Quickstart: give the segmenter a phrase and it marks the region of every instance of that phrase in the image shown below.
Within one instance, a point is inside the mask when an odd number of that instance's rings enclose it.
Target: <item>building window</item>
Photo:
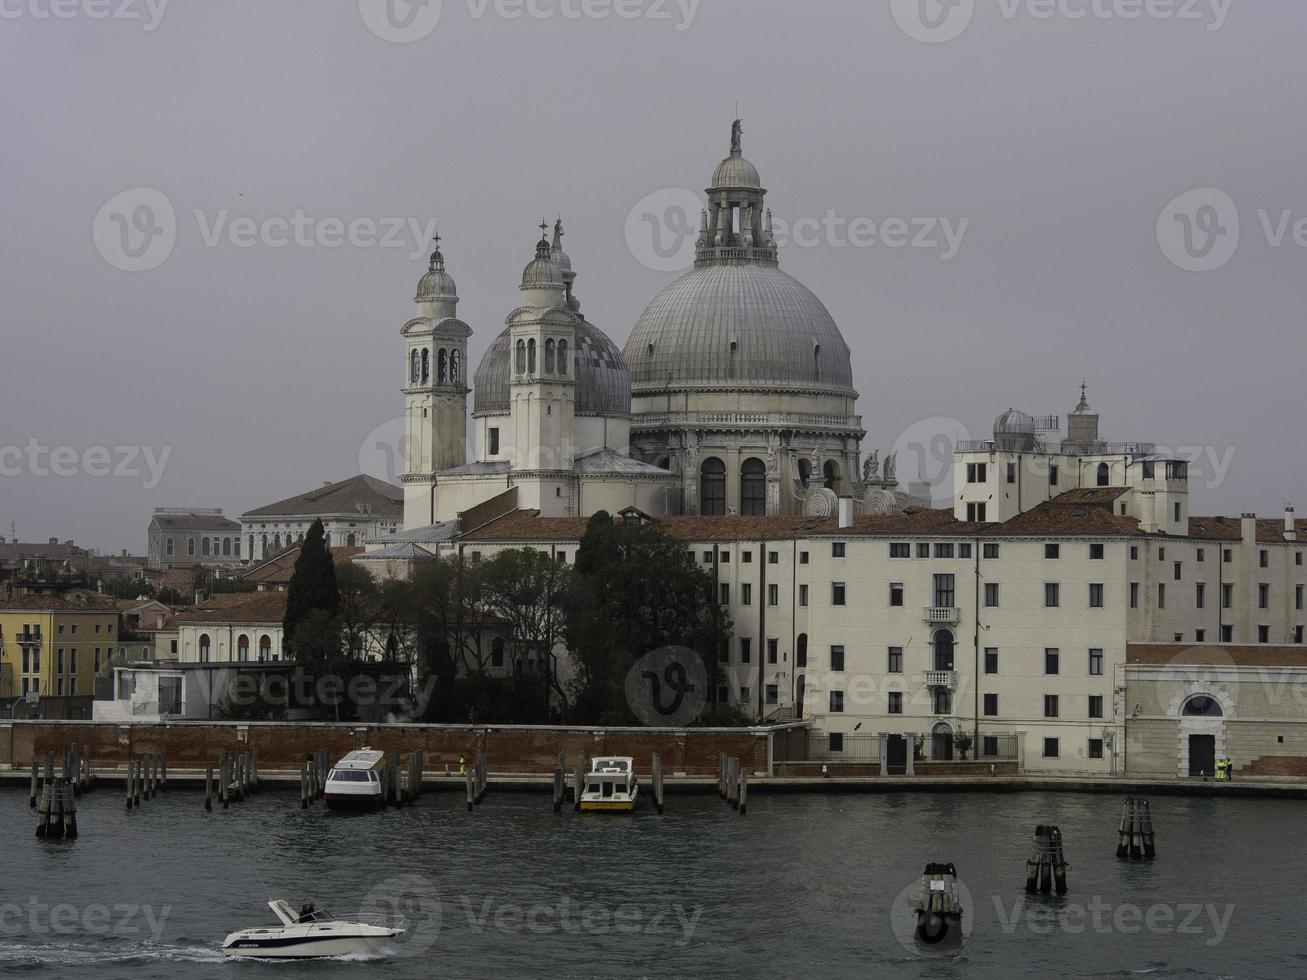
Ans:
[[[805,607],[809,605],[808,596],[808,584],[801,584],[799,587],[799,604],[801,607]]]
[[[932,694],[932,705],[933,713],[939,715],[944,715],[952,713],[952,692],[946,688],[934,688]]]
[[[995,693],[987,693],[983,695],[983,714],[987,716],[997,716],[998,712],[998,695]]]
[[[943,558],[950,559],[954,558],[954,545],[951,543],[937,543],[934,548],[935,558]]]
[[[1165,608],[1165,584],[1163,583],[1158,585],[1158,596],[1157,607],[1161,609]]]
[[[1089,586],[1089,604],[1090,608],[1103,608],[1104,604],[1104,586],[1100,583],[1091,583]]]
[[[1059,758],[1059,740],[1056,738],[1046,738],[1042,741],[1044,746],[1043,753],[1045,758]]]
[[[955,649],[955,640],[951,631],[941,630],[933,637],[934,657],[934,664],[933,669],[937,671],[954,671],[955,663],[954,657]]]
[[[1220,629],[1221,638],[1220,642],[1227,643],[1232,643],[1233,627],[1229,625],[1222,625]]]
[[[938,608],[944,608],[951,609],[955,607],[956,598],[955,589],[955,576],[951,574],[937,574],[933,576],[934,586],[934,605]]]
[[[1222,555],[1222,559],[1223,563],[1232,563],[1232,549],[1223,549]]]
[[[743,583],[741,587],[741,604],[745,606],[751,605],[752,599],[752,587],[750,583]]]
[[[968,502],[967,507],[967,521],[971,523],[984,523],[987,519],[987,506],[985,502]]]
[[[1104,744],[1102,738],[1092,738],[1088,740],[1088,758],[1101,760],[1103,758]]]
[[[910,545],[905,542],[891,542],[889,548],[889,557],[892,559],[907,559],[911,557],[911,552]]]
[[[741,552],[741,564],[752,564],[752,552],[747,550]]]
[[[1016,464],[1012,462],[1008,462],[1006,468],[1006,482],[1009,484],[1016,484]]]
[[[1258,585],[1258,605],[1260,609],[1269,609],[1269,584],[1263,583]]]
[[[999,583],[985,583],[984,588],[984,603],[986,607],[993,608],[999,607]]]
[[[768,554],[768,564],[774,565],[779,563],[779,553],[775,551],[770,551]]]
[[[918,543],[917,548],[917,558],[930,558],[930,545],[927,543]]]
[[[199,662],[204,663],[210,662],[211,650],[211,642],[208,634],[202,634],[199,639]]]
[[[1105,545],[1102,543],[1091,543],[1089,546],[1089,558],[1092,560],[1103,560],[1105,557]]]
[[[987,463],[967,463],[966,468],[967,482],[973,484],[987,482]]]
[[[1102,676],[1104,667],[1103,660],[1103,650],[1100,648],[1091,648],[1089,651],[1089,674],[1092,676]]]
[[[1269,568],[1269,551],[1264,549],[1259,551],[1259,566],[1262,568]]]
[[[1049,483],[1050,487],[1058,487],[1059,479],[1058,465],[1054,464],[1050,465],[1049,474]]]
[[[1050,559],[1054,560],[1060,558],[1060,545],[1056,543],[1046,543],[1044,547],[1044,555],[1045,559]]]
[[[1058,649],[1054,648],[1046,648],[1044,656],[1045,668],[1044,673],[1047,675],[1056,675],[1059,673],[1060,661],[1060,653]]]
[[[892,607],[902,607],[904,604],[904,587],[902,583],[890,583],[890,594],[889,605]]]
[[[1175,562],[1174,565],[1174,575],[1173,573],[1174,580],[1178,581],[1182,580],[1182,562]]]
[[[1195,584],[1195,593],[1196,608],[1201,609],[1205,608],[1205,583],[1199,582]]]
[[[1097,468],[1096,481],[1098,487],[1108,487],[1110,484],[1110,469],[1107,463],[1100,463]]]
[[[833,559],[842,559],[846,557],[846,542],[832,542],[831,547],[831,555]]]
[[[497,427],[492,427],[488,429],[488,455],[494,456],[499,454],[500,450],[500,429]]]
[[[194,556],[196,552],[195,538],[187,538],[187,544],[188,556]]]
[[[970,559],[972,556],[972,545],[969,543],[958,543],[958,557],[962,559]]]
[[[1201,563],[1205,562],[1205,549],[1199,547],[1196,551],[1195,556],[1196,562]]]
[[[767,643],[767,662],[770,664],[778,664],[778,640],[774,638],[768,638]]]
[[[843,645],[831,646],[830,653],[830,669],[834,672],[842,672],[845,668],[845,649]]]
[[[1049,608],[1054,608],[1060,606],[1060,589],[1058,583],[1045,583],[1045,606]]]
[[[739,638],[740,664],[747,664],[751,662],[751,638]]]
[[[809,552],[805,550],[799,552],[799,565],[809,565]]]
[[[1046,694],[1044,697],[1044,716],[1047,718],[1055,718],[1059,717],[1059,699],[1058,695],[1052,694]]]
[[[989,675],[997,675],[999,672],[999,652],[998,648],[985,648],[984,653],[984,672]]]
[[[1206,631],[1202,629],[1195,630],[1195,642],[1200,643],[1205,642],[1205,635]]]
[[[740,480],[740,514],[748,516],[762,516],[766,514],[766,468],[764,463],[756,458],[749,458],[741,465]]]
[[[779,602],[779,587],[775,584],[768,584],[768,606],[778,606]]]
[[[1269,632],[1270,628],[1268,625],[1258,625],[1258,642],[1262,644],[1268,644],[1270,640]]]
[[[1299,611],[1303,610],[1304,606],[1304,585],[1297,585],[1295,588],[1295,609]]]
[[[174,556],[174,539],[170,537],[166,539],[166,556]]]
[[[844,693],[841,691],[831,691],[829,697],[830,713],[842,713],[844,709]]]
[[[729,605],[730,601],[729,593],[730,591],[729,583],[721,583],[719,586],[719,601],[721,605]]]
[[[1088,698],[1088,717],[1091,719],[1103,719],[1103,697],[1100,695],[1090,695]]]
[[[1231,584],[1224,584],[1221,586],[1222,602],[1222,609],[1228,609],[1232,608],[1233,588]]]
[[[846,603],[846,588],[845,583],[841,582],[832,583],[832,605],[839,606],[844,606]]]
[[[828,733],[828,750],[831,752],[843,752],[843,733],[835,732]]]
[[[899,715],[903,713],[903,692],[892,691],[887,693],[887,714]]]
[[[889,647],[888,654],[887,672],[897,674],[903,672],[903,651],[902,647]]]
[[[726,512],[726,465],[718,458],[709,458],[702,463],[701,472],[700,497],[700,514],[707,516],[723,516]]]
[[[238,639],[237,647],[238,653],[237,658],[239,662],[248,662],[249,658],[249,640],[248,636],[242,634]]]
[[[807,660],[808,638],[806,633],[802,633],[797,636],[796,651],[796,668],[807,668]]]
[[[1000,555],[1000,547],[998,543],[985,543],[982,548],[982,557],[987,560],[994,559],[998,559]]]

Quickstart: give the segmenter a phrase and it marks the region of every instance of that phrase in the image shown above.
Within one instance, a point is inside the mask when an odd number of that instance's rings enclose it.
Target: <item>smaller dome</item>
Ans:
[[[524,269],[521,284],[521,289],[550,288],[562,289],[564,285],[563,271],[558,262],[553,259],[549,242],[543,238],[537,245],[536,256]]]
[[[713,174],[712,188],[739,188],[762,189],[759,173],[755,166],[741,155],[733,152],[718,165]]]
[[[415,302],[429,302],[442,298],[457,298],[457,291],[455,281],[445,270],[443,255],[438,249],[432,253],[428,272],[419,281]]]
[[[1033,417],[1024,412],[1010,408],[996,419],[994,426],[994,439],[1000,449],[1012,451],[1032,451],[1035,447],[1036,422]]]

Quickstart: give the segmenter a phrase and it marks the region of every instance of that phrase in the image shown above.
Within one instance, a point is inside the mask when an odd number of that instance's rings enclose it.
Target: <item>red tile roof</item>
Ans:
[[[82,599],[50,594],[21,594],[6,600],[0,600],[0,611],[53,611],[117,613],[118,609],[114,599],[108,596],[96,594],[86,594]]]
[[[1142,665],[1277,667],[1307,667],[1307,646],[1188,644],[1129,644],[1127,650],[1127,664]]]
[[[1217,517],[1191,517],[1189,521],[1189,537],[1215,541],[1238,542],[1242,540],[1242,518],[1219,516]],[[1256,538],[1258,543],[1285,543],[1283,518],[1258,518],[1256,524]],[[1295,526],[1299,540],[1307,544],[1307,520],[1295,520]]]
[[[287,593],[280,591],[219,595],[202,605],[179,611],[176,616],[177,624],[196,623],[233,623],[266,624],[281,623],[285,615]]]
[[[241,573],[238,578],[258,583],[277,584],[285,584],[289,582],[302,548],[298,545],[284,550]],[[365,550],[361,547],[349,547],[343,546],[331,548],[333,561],[338,562],[346,561]]]

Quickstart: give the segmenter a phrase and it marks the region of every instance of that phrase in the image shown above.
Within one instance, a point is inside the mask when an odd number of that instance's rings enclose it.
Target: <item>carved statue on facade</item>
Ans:
[[[732,123],[731,138],[731,152],[734,154],[742,153],[742,127],[741,120],[737,119]]]
[[[897,485],[896,469],[897,465],[897,453],[891,453],[886,457],[884,468],[884,481],[892,484]]]
[[[873,450],[871,454],[864,463],[863,470],[863,483],[869,483],[876,481],[878,477],[879,463],[879,456],[878,451]]]

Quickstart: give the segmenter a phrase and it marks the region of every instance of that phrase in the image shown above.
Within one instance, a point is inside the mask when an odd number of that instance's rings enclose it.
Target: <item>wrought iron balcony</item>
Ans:
[[[16,637],[16,642],[23,645],[39,646],[42,642],[42,634],[38,632],[34,633],[30,632],[19,632]]]
[[[936,624],[957,625],[960,621],[960,609],[955,607],[926,607],[924,611],[924,620],[930,624]]]
[[[957,691],[957,676],[955,671],[932,670],[925,673],[926,686],[942,688],[952,691]]]

